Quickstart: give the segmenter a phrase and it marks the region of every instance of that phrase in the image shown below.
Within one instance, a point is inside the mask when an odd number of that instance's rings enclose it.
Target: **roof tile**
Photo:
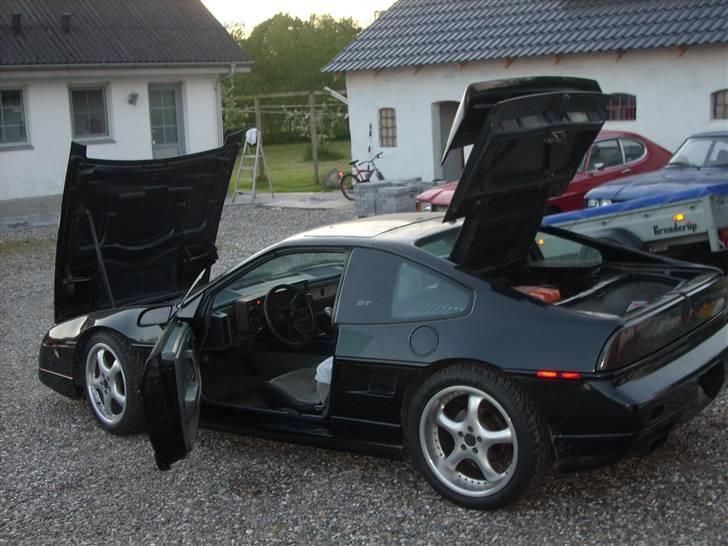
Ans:
[[[31,65],[122,64],[191,64],[249,62],[249,58],[223,27],[198,0],[1,0],[0,5],[0,67],[19,67]],[[18,36],[13,33],[11,20],[13,12],[21,14],[21,32]],[[71,14],[71,30],[67,34],[61,27],[61,16],[64,12]]]
[[[590,53],[646,48],[728,43],[728,0],[399,0],[322,70],[326,72],[364,70],[527,56]]]

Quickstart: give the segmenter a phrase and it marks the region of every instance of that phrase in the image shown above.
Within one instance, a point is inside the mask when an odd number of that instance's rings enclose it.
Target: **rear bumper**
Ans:
[[[728,324],[724,324],[720,329],[694,348],[668,363],[646,373],[627,372],[613,377],[588,379],[575,384],[562,383],[558,392],[558,407],[552,402],[544,407],[543,395],[537,403],[542,409],[550,426],[559,469],[568,470],[597,466],[609,463],[630,454],[646,454],[663,442],[674,427],[696,415],[714,399],[728,384]],[[539,389],[533,388],[533,379],[527,389],[532,394],[548,389],[542,382]]]

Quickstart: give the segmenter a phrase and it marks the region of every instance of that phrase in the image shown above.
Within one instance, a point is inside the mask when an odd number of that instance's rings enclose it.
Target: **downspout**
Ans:
[[[229,72],[218,77],[215,82],[216,100],[216,109],[218,129],[218,146],[223,145],[223,133],[224,131],[222,115],[222,85],[223,80],[230,78],[235,74],[236,63],[230,63]]]

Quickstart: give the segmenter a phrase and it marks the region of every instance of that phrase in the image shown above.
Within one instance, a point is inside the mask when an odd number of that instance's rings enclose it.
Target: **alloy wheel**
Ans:
[[[518,447],[515,429],[510,417],[500,404],[491,396],[479,389],[470,386],[458,385],[442,389],[429,400],[421,414],[419,426],[419,440],[426,462],[434,474],[443,484],[454,492],[469,497],[485,497],[496,493],[508,483],[515,469],[518,456]]]
[[[100,420],[109,425],[115,425],[120,422],[126,409],[127,399],[127,385],[122,364],[117,355],[107,344],[99,342],[93,345],[88,352],[86,359],[86,386],[87,396],[95,413]]]

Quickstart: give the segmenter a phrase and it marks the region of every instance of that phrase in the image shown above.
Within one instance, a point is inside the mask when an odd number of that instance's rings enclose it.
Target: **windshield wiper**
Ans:
[[[696,165],[693,164],[687,161],[672,161],[667,164],[667,166],[684,166],[693,168],[700,169],[700,166]]]

